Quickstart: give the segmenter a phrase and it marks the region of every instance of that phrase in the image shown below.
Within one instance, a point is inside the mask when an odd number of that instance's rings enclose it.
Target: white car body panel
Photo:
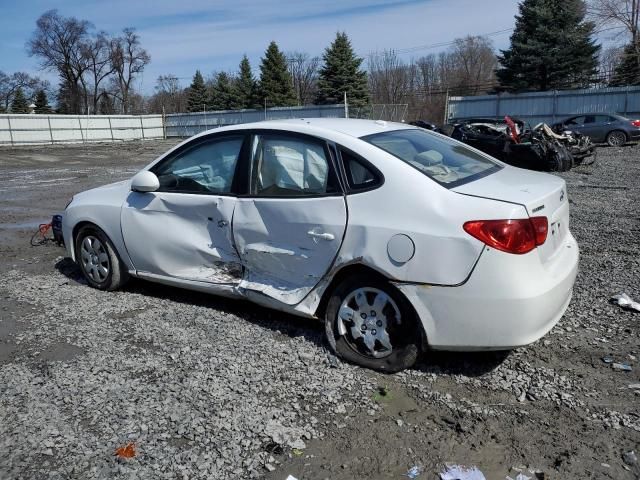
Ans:
[[[328,286],[341,269],[354,264],[366,266],[384,275],[407,297],[422,322],[430,347],[463,350],[507,348],[530,343],[546,333],[559,320],[569,301],[578,265],[578,248],[568,229],[569,208],[564,181],[554,176],[504,166],[501,171],[448,190],[394,156],[358,138],[370,134],[414,127],[393,123],[337,119],[316,119],[263,122],[226,127],[202,133],[174,147],[144,169],[148,170],[185,143],[206,135],[250,129],[282,130],[314,136],[356,152],[384,174],[384,184],[372,190],[317,198],[263,198],[165,193],[132,193],[127,181],[77,194],[63,215],[63,233],[70,257],[74,258],[72,231],[82,221],[96,224],[109,236],[131,274],[152,281],[229,296],[240,296],[266,306],[313,318]],[[548,216],[550,227],[547,242],[523,256],[496,251],[463,231],[462,225],[468,220],[520,219],[540,215]],[[400,234],[409,238],[403,249],[414,247],[408,261],[395,261],[390,254],[390,242]],[[218,221],[228,222],[227,228],[218,227]],[[236,276],[241,265],[243,278]]]
[[[130,192],[123,205],[121,215],[122,233],[128,253],[139,275],[141,272],[164,276],[215,283],[237,283],[240,277],[241,267],[239,258],[235,250],[231,236],[231,223],[235,206],[237,201],[235,197],[164,192],[144,193]]]
[[[572,235],[568,233],[562,244],[560,254],[545,265],[541,264],[537,248],[525,255],[513,255],[486,247],[469,279],[464,285],[454,288],[423,285],[396,284],[414,306],[428,336],[429,346],[434,349],[449,350],[502,350],[530,344],[545,335],[558,321],[564,313],[569,303],[578,268],[578,246]]]
[[[135,269],[128,255],[122,235],[120,223],[120,212],[125,198],[130,192],[130,180],[125,180],[86,191],[75,195],[72,202],[65,211],[63,217],[63,235],[68,256],[76,261],[73,238],[73,229],[82,222],[97,224],[108,235],[121,257],[126,267],[130,270]]]
[[[253,198],[239,199],[233,222],[233,229],[236,245],[246,272],[245,277],[239,285],[240,288],[258,291],[288,305],[297,304],[319,283],[332,265],[341,245],[347,221],[345,202],[343,195],[317,198]]]

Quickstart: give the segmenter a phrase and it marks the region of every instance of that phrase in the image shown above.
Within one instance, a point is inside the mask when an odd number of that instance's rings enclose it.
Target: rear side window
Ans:
[[[381,184],[381,178],[373,169],[360,159],[348,152],[341,149],[340,153],[344,167],[349,188],[349,189],[354,191],[367,190],[376,187]]]
[[[566,123],[566,125],[581,125],[585,123],[585,117],[583,116],[578,116],[580,117],[575,117],[571,119],[569,119]]]
[[[502,166],[498,163],[457,141],[440,136],[421,129],[405,129],[375,134],[364,137],[362,139],[399,158],[443,186],[451,188],[467,183],[500,170]]]

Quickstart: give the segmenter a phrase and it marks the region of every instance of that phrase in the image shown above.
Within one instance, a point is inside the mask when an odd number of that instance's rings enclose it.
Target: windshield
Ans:
[[[490,174],[503,168],[500,164],[477,152],[457,141],[436,135],[421,129],[404,129],[394,131],[379,133],[361,138],[404,161],[445,187],[452,188],[472,181]]]

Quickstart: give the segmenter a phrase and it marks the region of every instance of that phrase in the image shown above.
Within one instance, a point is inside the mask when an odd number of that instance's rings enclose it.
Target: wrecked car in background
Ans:
[[[633,120],[617,114],[597,113],[592,114],[585,114],[575,115],[553,125],[553,130],[559,133],[563,131],[568,131],[579,134],[589,136],[593,142],[600,143],[606,143],[612,147],[621,146],[630,141],[636,141],[640,140],[640,120]]]
[[[466,350],[508,349],[531,343],[547,333],[564,314],[571,297],[578,266],[578,247],[569,229],[569,206],[565,181],[558,177],[515,169],[445,136],[403,124],[347,119],[313,119],[260,122],[206,131],[177,145],[129,180],[76,194],[63,213],[62,228],[68,254],[78,265],[90,286],[106,291],[123,287],[129,276],[229,297],[245,298],[259,304],[306,317],[324,319],[328,343],[340,358],[377,370],[392,372],[411,366],[421,352],[431,349]]]
[[[541,171],[566,171],[581,163],[591,163],[595,158],[595,147],[588,137],[578,133],[564,131],[560,134],[555,132],[545,124],[538,124],[532,129],[522,120],[507,116],[503,119],[481,118],[464,119],[454,123],[450,136],[478,149],[513,166]],[[591,162],[584,160],[592,156]]]

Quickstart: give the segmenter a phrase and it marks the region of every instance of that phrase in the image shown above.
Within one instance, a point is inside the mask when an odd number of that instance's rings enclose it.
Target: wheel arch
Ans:
[[[409,308],[421,333],[421,338],[420,347],[423,352],[428,349],[428,341],[424,326],[417,312],[412,303],[402,291],[393,285],[393,280],[381,272],[372,267],[362,263],[351,263],[343,266],[334,273],[329,283],[322,293],[321,298],[316,308],[314,316],[319,319],[324,320],[326,309],[332,294],[340,283],[348,277],[356,275],[370,275],[379,280],[387,282],[391,288],[404,298],[407,308]]]
[[[79,232],[84,226],[91,226],[101,231],[111,242],[125,268],[130,271],[133,267],[132,263],[122,239],[121,233],[118,231],[111,231],[111,229],[105,228],[93,219],[82,218],[75,223],[71,229],[71,248],[73,255],[72,260],[77,261],[75,249],[76,239]]]
[[[623,134],[625,138],[625,142],[627,142],[631,139],[629,135],[624,129],[620,128],[615,128],[611,130],[606,133],[605,137],[605,141],[609,142],[608,141],[609,136],[614,133],[619,133]]]

